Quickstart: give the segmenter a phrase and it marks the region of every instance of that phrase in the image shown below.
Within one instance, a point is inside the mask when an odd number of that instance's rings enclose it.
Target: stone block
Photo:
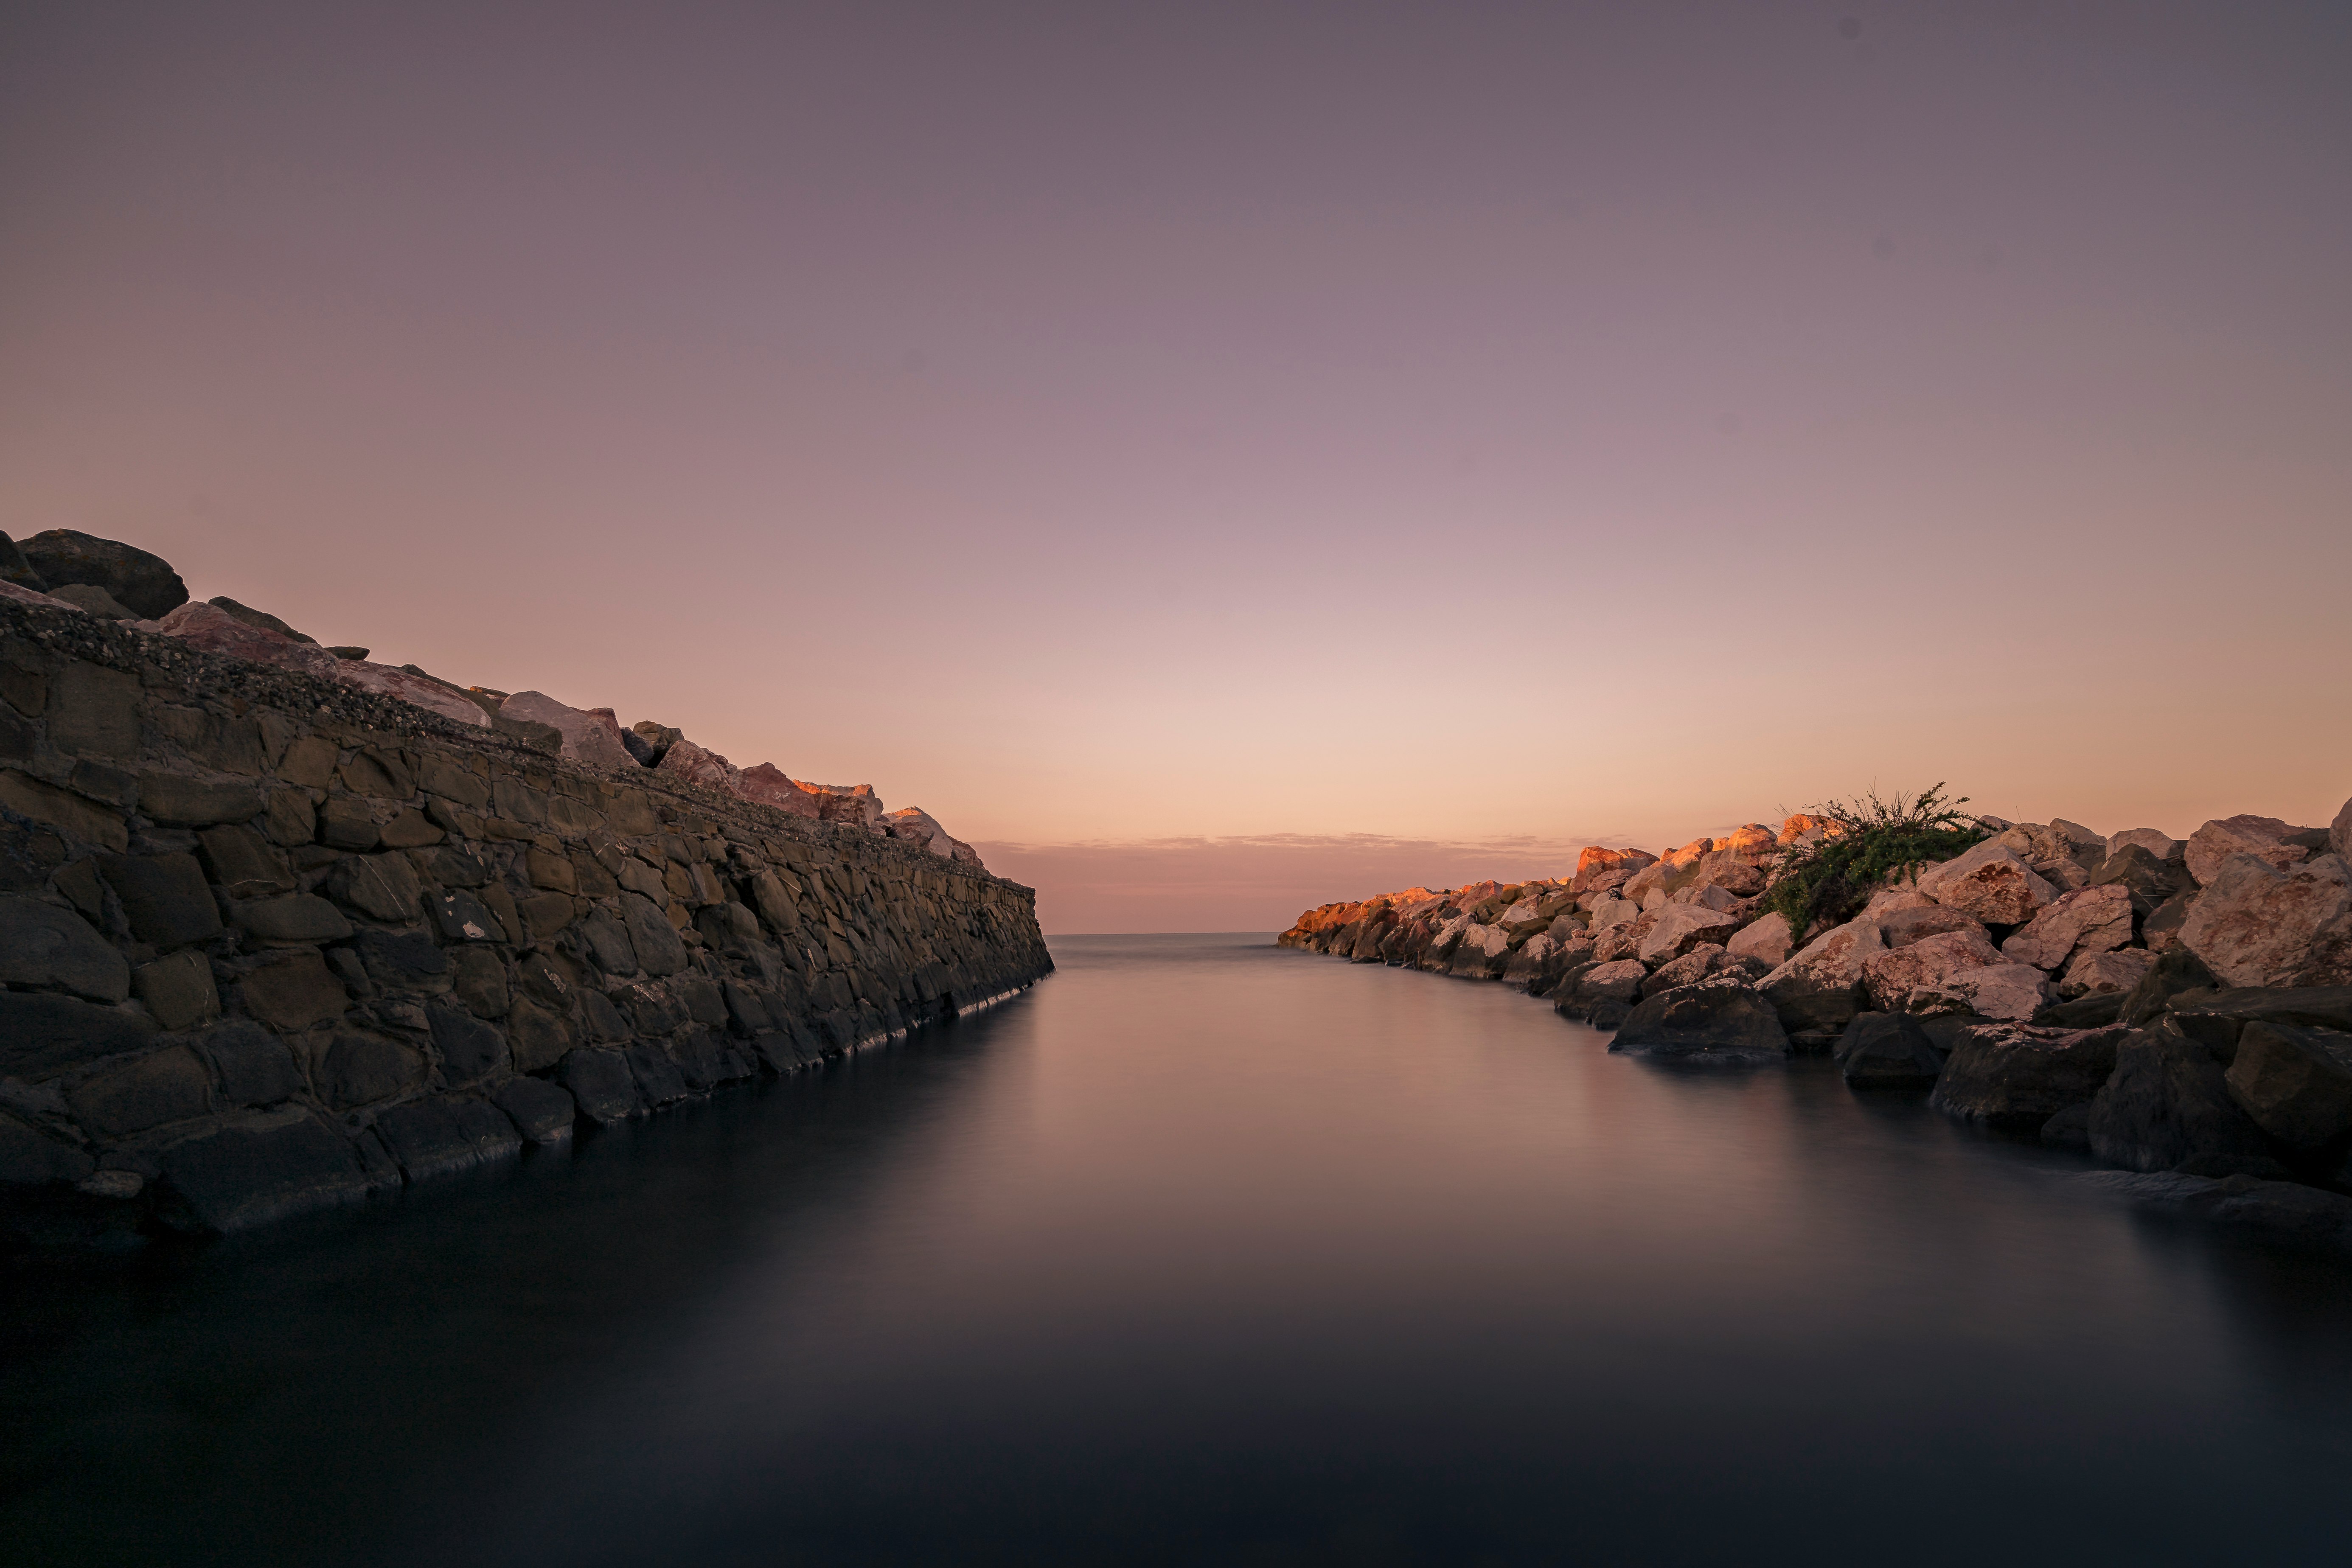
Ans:
[[[447,889],[420,900],[443,941],[449,942],[510,942],[507,929],[479,898],[463,889]]]
[[[293,890],[295,883],[286,857],[251,828],[240,826],[214,826],[198,834],[198,859],[211,880],[234,898],[247,898]]]
[[[395,754],[377,748],[362,748],[340,765],[339,773],[346,787],[357,795],[389,801],[405,801],[416,793],[414,776]]]
[[[442,843],[446,833],[423,813],[412,808],[404,808],[394,813],[389,821],[379,826],[379,840],[386,848],[411,848],[426,847]]]
[[[510,1005],[510,992],[505,962],[494,950],[468,947],[453,954],[454,993],[475,1016],[492,1019],[505,1017]]]
[[[2352,868],[2331,853],[2280,868],[2260,856],[2236,855],[2214,868],[2180,926],[2180,941],[2227,984],[2240,987],[2294,986],[2310,964],[2315,939],[2332,922],[2352,911]]]
[[[101,1005],[55,994],[0,991],[0,1075],[31,1076],[149,1045],[157,1029],[152,1019],[133,1010]]]
[[[412,865],[404,854],[386,854],[348,856],[335,865],[322,886],[333,900],[373,919],[392,923],[409,922],[418,918],[422,890]]]
[[[224,930],[218,910],[199,862],[193,855],[175,853],[153,856],[103,855],[98,858],[99,871],[119,898],[136,940],[166,950],[213,938]]]
[[[2177,1033],[2147,1029],[2131,1031],[2118,1045],[2116,1068],[2091,1103],[2087,1136],[2092,1152],[2105,1163],[2145,1172],[2170,1170],[2199,1155],[2254,1156],[2268,1153],[2267,1141],[2253,1121],[2231,1100],[2222,1069],[2210,1054]]]
[[[2326,1148],[2352,1132],[2352,1033],[2259,1020],[2243,1026],[2225,1081],[2231,1097],[2263,1131],[2294,1151],[2308,1152]]]
[[[331,796],[318,814],[318,836],[320,841],[333,847],[354,851],[374,850],[381,843],[381,832],[366,802],[354,795]]]
[[[593,989],[583,988],[580,993],[583,1017],[591,1040],[605,1043],[625,1042],[632,1037],[635,1031],[606,994]]]
[[[20,895],[0,895],[0,982],[18,986],[62,989],[90,1000],[110,1004],[122,1002],[130,994],[130,969],[123,956],[76,911]]]
[[[635,893],[626,893],[621,898],[622,916],[636,961],[645,973],[657,976],[674,973],[687,966],[686,947],[665,911],[648,900]]]
[[[576,872],[571,859],[566,856],[534,847],[526,851],[524,857],[527,874],[534,888],[572,895],[579,890]]]
[[[2205,823],[2188,840],[2185,854],[2186,868],[2200,887],[2211,884],[2226,861],[2240,854],[2252,855],[2274,869],[2283,871],[2305,860],[2311,853],[2309,847],[2292,841],[2297,830],[2280,819],[2245,814]]]
[[[417,756],[416,779],[422,790],[478,813],[490,805],[491,796],[488,782],[458,761],[427,752]]]
[[[500,776],[492,780],[492,805],[497,816],[514,823],[542,828],[549,826],[547,795],[512,776]]]
[[[166,1030],[182,1031],[194,1028],[217,1017],[220,1008],[210,963],[200,952],[189,950],[171,954],[139,967],[131,979],[141,1001]]]
[[[529,896],[517,902],[524,928],[534,941],[544,941],[551,937],[572,922],[575,913],[574,900],[567,895],[557,892],[543,892]]]
[[[373,1126],[411,1183],[468,1170],[520,1155],[521,1139],[505,1114],[493,1105],[473,1099],[435,1098],[394,1107],[378,1116]]]
[[[76,659],[68,662],[52,679],[48,733],[52,745],[63,752],[121,759],[134,759],[140,752],[143,702],[137,677]]]
[[[352,928],[345,915],[326,899],[306,894],[288,894],[268,899],[244,901],[235,906],[236,921],[249,941],[275,944],[317,943],[341,941],[352,935]]]
[[[530,1001],[518,1000],[511,1005],[507,1026],[516,1070],[526,1073],[539,1071],[555,1066],[576,1044],[569,1019]]]
[[[17,772],[0,770],[0,806],[53,827],[70,841],[95,846],[119,853],[128,848],[129,827],[121,815],[56,786]]]
[[[423,1084],[425,1068],[423,1056],[412,1047],[382,1036],[354,1033],[338,1034],[327,1050],[319,1074],[320,1095],[336,1108],[346,1109],[393,1098]]]
[[[571,1140],[578,1112],[572,1094],[556,1084],[528,1077],[511,1079],[492,1092],[491,1099],[530,1143],[543,1146],[561,1144]]]
[[[49,1135],[12,1116],[0,1113],[0,1188],[37,1186],[77,1183],[88,1177],[95,1168],[95,1160],[82,1150]]]
[[[1945,1059],[1918,1019],[1901,1014],[1874,1011],[1857,1016],[1839,1037],[1833,1057],[1847,1085],[1858,1089],[1916,1089],[1932,1086],[1941,1074]]]
[[[210,1108],[210,1073],[192,1050],[176,1046],[94,1076],[71,1089],[67,1098],[78,1121],[88,1130],[106,1136],[121,1136],[201,1116]]]
[[[211,1062],[223,1099],[232,1105],[249,1108],[278,1104],[304,1090],[307,1085],[300,1068],[288,1047],[268,1030],[249,1020],[231,1020],[206,1034],[198,1043],[199,1051]]]
[[[503,1068],[508,1058],[507,1043],[496,1027],[475,1017],[453,1001],[446,999],[425,1009],[434,1047],[440,1058],[444,1081],[455,1087],[472,1083]]]
[[[2004,1025],[1985,1025],[1961,1030],[1930,1103],[1955,1119],[2031,1131],[2064,1107],[2092,1100],[2115,1068],[2117,1047],[2126,1031],[2119,1027],[2079,1032],[2042,1031]]]
[[[310,735],[291,741],[274,769],[280,780],[310,789],[327,790],[333,781],[340,758],[340,746],[324,736]]]
[[[279,1119],[256,1126],[235,1126],[174,1145],[160,1155],[166,1196],[162,1211],[168,1221],[188,1230],[230,1233],[312,1210],[359,1202],[379,1184],[364,1171],[353,1144],[309,1114],[286,1113]]]
[[[310,844],[318,837],[317,813],[309,796],[299,788],[281,788],[269,793],[262,830],[271,843],[287,847]]]
[[[569,1053],[558,1066],[555,1080],[572,1096],[581,1115],[600,1125],[614,1123],[636,1114],[646,1104],[627,1057],[622,1050],[583,1047]]]
[[[489,880],[489,871],[476,857],[461,847],[446,846],[419,852],[413,861],[436,883],[447,888],[476,889]]]
[[[247,1010],[256,1018],[282,1030],[301,1030],[341,1017],[350,1001],[344,984],[331,972],[321,956],[314,952],[300,952],[254,970],[244,976],[237,986]]]
[[[423,933],[412,931],[391,932],[368,930],[357,932],[351,945],[372,984],[395,995],[441,994],[450,991],[454,971],[450,957]]]
[[[480,900],[497,918],[511,942],[521,942],[526,937],[526,930],[514,900],[503,885],[493,879],[478,890]]]
[[[247,822],[262,813],[266,804],[262,789],[252,783],[200,780],[173,773],[150,771],[140,774],[138,788],[139,811],[151,822],[167,826],[203,827],[224,824]]]

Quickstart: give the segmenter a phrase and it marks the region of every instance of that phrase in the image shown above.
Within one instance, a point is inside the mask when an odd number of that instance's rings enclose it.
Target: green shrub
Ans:
[[[1990,836],[1973,816],[1958,810],[1969,798],[1947,799],[1940,782],[1915,796],[1883,799],[1873,790],[1853,800],[1833,800],[1807,809],[1832,825],[1827,837],[1790,850],[1763,897],[1759,912],[1780,911],[1789,922],[1793,940],[1801,940],[1817,920],[1826,928],[1853,919],[1890,875],[1954,858]]]

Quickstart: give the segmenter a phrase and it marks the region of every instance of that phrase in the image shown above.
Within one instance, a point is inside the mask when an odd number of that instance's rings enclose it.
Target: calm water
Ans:
[[[2345,1563],[2352,1545],[2352,1269],[2234,1245],[2070,1194],[2066,1159],[1955,1131],[1911,1099],[1859,1100],[1822,1068],[1691,1076],[1607,1056],[1598,1037],[1507,991],[1272,950],[1260,936],[1059,940],[1060,972],[1019,1001],[913,1043],[668,1116],[487,1182],[461,1182],[354,1216],[81,1279],[11,1281],[0,1387],[7,1418],[0,1554],[11,1562],[591,1564],[969,1563]]]

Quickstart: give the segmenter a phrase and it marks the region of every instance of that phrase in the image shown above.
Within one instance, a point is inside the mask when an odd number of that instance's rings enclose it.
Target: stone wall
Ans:
[[[763,1073],[780,1073],[1011,994],[1051,970],[1028,889],[869,832],[793,816],[649,772],[584,766],[376,693],[218,654],[73,613],[0,600],[0,1197],[15,1244],[128,1239],[161,1229],[228,1231],[500,1159]]]

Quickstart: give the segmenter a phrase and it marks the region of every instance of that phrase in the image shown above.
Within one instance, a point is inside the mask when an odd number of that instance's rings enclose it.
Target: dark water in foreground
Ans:
[[[996,1012],[799,1079],[692,1108],[496,1178],[430,1190],[366,1214],[76,1280],[16,1278],[0,1311],[6,1430],[0,1556],[13,1563],[466,1563],[2087,1562],[2340,1563],[2352,1558],[2352,1270],[2134,1216],[2066,1190],[2067,1160],[1955,1131],[1912,1100],[1859,1100],[1821,1068],[1693,1077],[1607,1056],[1597,1037],[1507,991],[1272,950],[1258,937],[1062,939],[1056,976]]]

